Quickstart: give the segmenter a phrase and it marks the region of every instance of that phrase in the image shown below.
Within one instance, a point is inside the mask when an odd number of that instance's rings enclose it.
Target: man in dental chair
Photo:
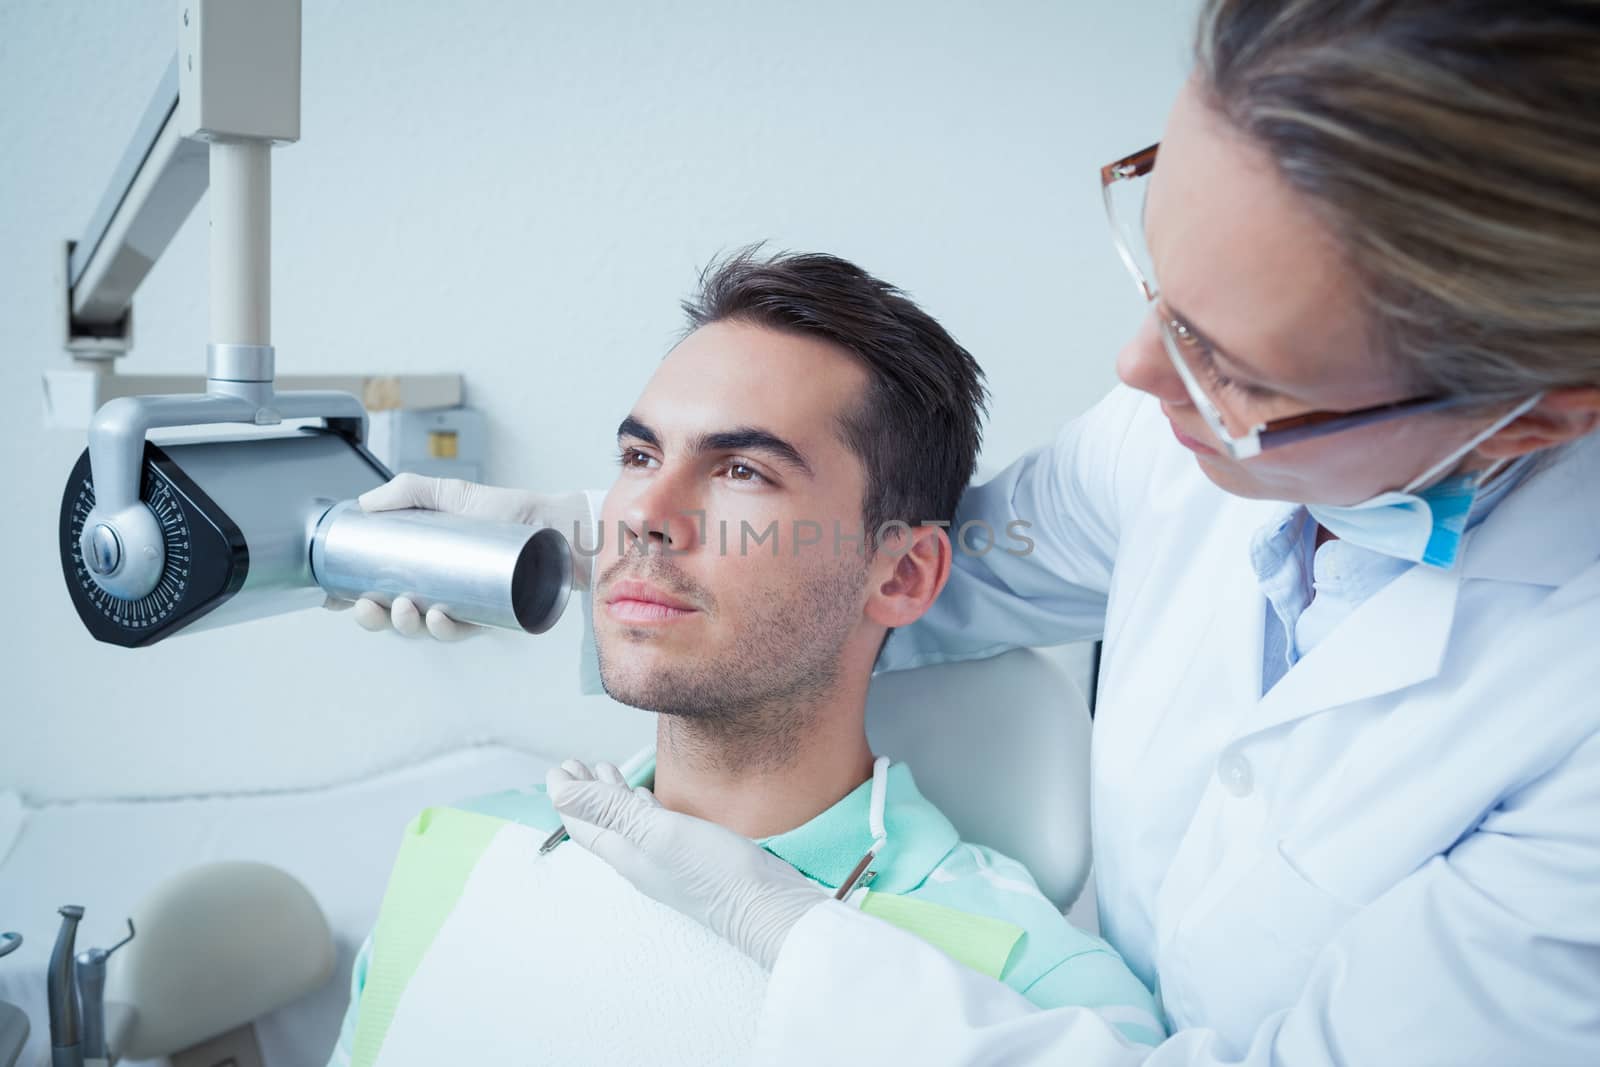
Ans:
[[[945,585],[955,548],[945,529],[976,464],[984,396],[981,372],[969,353],[901,293],[842,260],[817,254],[763,258],[748,250],[709,268],[687,310],[690,331],[662,362],[618,430],[619,474],[604,503],[591,606],[601,682],[615,700],[659,713],[656,748],[621,771],[602,763],[595,773],[651,787],[659,803],[733,828],[829,890],[850,884],[848,901],[910,930],[1044,1007],[1076,1003],[1104,1013],[1129,1041],[1154,1045],[1164,1034],[1155,1001],[1107,944],[1071,926],[1017,862],[959,838],[951,823],[918,792],[910,768],[870,752],[863,720],[871,668],[888,631],[919,618]],[[351,1004],[331,1065],[740,1061],[752,1039],[766,976],[757,965],[694,922],[642,895],[583,848],[548,844],[560,823],[541,785],[419,815],[406,832],[375,929],[354,963]]]

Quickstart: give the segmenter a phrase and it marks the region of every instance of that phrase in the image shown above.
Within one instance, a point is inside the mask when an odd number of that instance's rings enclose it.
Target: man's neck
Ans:
[[[810,697],[800,704],[741,712],[736,723],[663,715],[658,718],[655,795],[666,808],[710,820],[751,838],[764,838],[792,830],[822,813],[871,777],[873,760],[864,729],[865,685],[857,692]]]

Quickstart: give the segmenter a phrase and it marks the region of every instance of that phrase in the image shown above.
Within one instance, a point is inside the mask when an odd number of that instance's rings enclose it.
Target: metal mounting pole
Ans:
[[[207,355],[207,392],[240,397],[264,407],[272,400],[275,370],[270,328],[271,145],[268,141],[220,139],[211,143],[210,238],[210,342]]]

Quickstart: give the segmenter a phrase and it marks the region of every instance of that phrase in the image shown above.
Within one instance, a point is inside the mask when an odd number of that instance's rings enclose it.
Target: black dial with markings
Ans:
[[[120,599],[98,586],[83,558],[80,538],[95,501],[88,450],[81,455],[68,480],[60,513],[60,550],[64,576],[75,607],[90,633],[99,640],[132,648],[153,643],[225,601],[242,586],[248,569],[248,552],[240,529],[190,480],[162,449],[146,442],[139,498],[152,510],[160,526],[166,558],[156,588],[138,599]]]

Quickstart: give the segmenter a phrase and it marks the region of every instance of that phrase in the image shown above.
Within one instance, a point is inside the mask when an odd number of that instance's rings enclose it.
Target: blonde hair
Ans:
[[[1600,386],[1600,3],[1525,0],[1207,0],[1196,41],[1199,73],[1219,114],[1269,152],[1287,183],[1300,192],[1341,243],[1362,287],[1375,349],[1395,362],[1419,391],[1478,397],[1488,404],[1565,386]]]

